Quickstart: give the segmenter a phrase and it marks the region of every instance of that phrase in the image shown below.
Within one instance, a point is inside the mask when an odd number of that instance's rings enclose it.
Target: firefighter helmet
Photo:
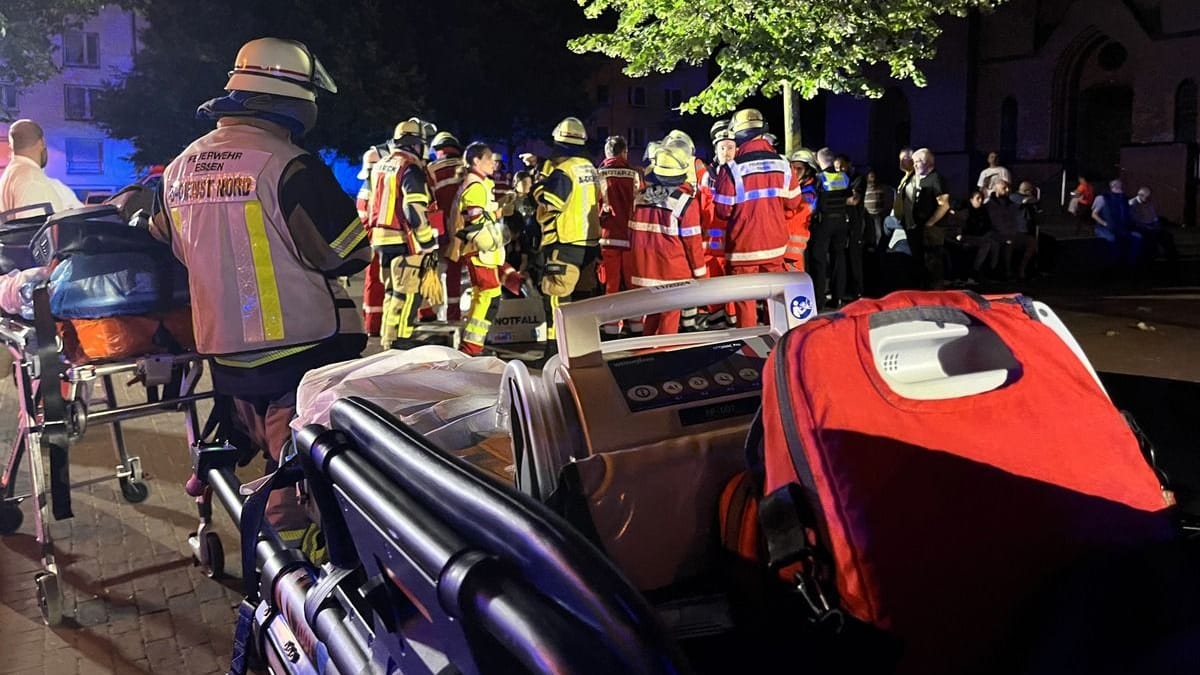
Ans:
[[[655,154],[663,147],[663,143],[660,141],[650,141],[647,145],[643,157],[643,161],[647,162],[647,169],[651,168],[653,164]]]
[[[337,93],[337,87],[332,78],[320,62],[303,43],[279,38],[259,38],[246,43],[239,51],[225,88],[229,91],[248,91],[315,101],[317,88],[331,93]]]
[[[435,137],[438,132],[438,127],[432,122],[422,120],[413,116],[412,120],[421,124],[423,134],[423,138],[427,140]]]
[[[766,124],[761,112],[756,109],[748,108],[737,111],[732,119],[731,128],[739,142],[753,138],[766,132]]]
[[[565,118],[556,125],[552,133],[552,138],[554,142],[559,144],[581,146],[585,145],[587,138],[586,130],[583,124],[578,118],[572,117]]]
[[[396,124],[393,135],[393,141],[399,142],[406,137],[413,138],[419,141],[425,141],[424,130],[420,121],[415,118],[411,118]]]
[[[807,165],[815,171],[820,171],[815,153],[809,149],[805,148],[800,148],[791,154],[789,161],[793,163],[802,163]]]
[[[682,147],[686,147],[687,154],[695,156],[695,145],[690,135],[683,131],[677,129],[669,132],[665,138],[665,142],[670,145],[674,142]]]
[[[733,134],[730,128],[730,120],[719,120],[714,123],[710,129],[710,137],[714,145],[721,140],[733,140]]]
[[[693,145],[683,138],[679,137],[669,137],[663,140],[663,146],[667,149],[671,150],[682,156],[693,158],[695,157],[695,150]]]
[[[448,132],[443,131],[437,133],[433,138],[431,144],[431,149],[438,150],[447,147],[452,147],[461,150],[463,146],[455,136]]]
[[[670,179],[677,179],[686,177],[692,165],[692,157],[682,154],[680,145],[673,147],[660,147],[653,156],[652,172],[657,176]]]
[[[357,179],[362,180],[367,179],[370,173],[371,167],[381,159],[381,154],[377,146],[373,146],[363,153],[361,170],[357,175]]]

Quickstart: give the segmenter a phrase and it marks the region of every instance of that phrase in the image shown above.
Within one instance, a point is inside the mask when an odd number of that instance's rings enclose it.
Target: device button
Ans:
[[[627,397],[636,402],[644,402],[652,400],[657,397],[658,391],[655,387],[648,385],[640,385],[630,388],[626,393]]]
[[[682,384],[676,381],[667,381],[662,383],[662,388],[665,393],[672,396],[677,395],[683,392],[684,388]]]
[[[751,382],[759,380],[760,375],[756,369],[751,368],[741,368],[738,374],[743,380]]]

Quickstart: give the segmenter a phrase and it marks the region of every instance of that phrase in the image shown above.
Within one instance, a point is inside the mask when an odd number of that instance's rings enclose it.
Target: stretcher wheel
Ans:
[[[17,503],[0,503],[0,534],[12,534],[20,527],[23,521],[23,513]]]
[[[218,578],[224,576],[224,570],[225,556],[222,543],[219,537],[216,533],[210,532],[205,535],[203,545],[205,548],[205,556],[208,561],[208,566],[202,566],[202,570],[208,578]]]
[[[138,481],[133,481],[128,478],[120,478],[119,481],[122,494],[125,500],[130,503],[141,503],[147,499],[149,492],[148,487],[144,482]]]
[[[45,624],[52,627],[61,624],[63,617],[63,598],[58,583],[56,574],[47,572],[39,574],[36,578],[38,604]]]

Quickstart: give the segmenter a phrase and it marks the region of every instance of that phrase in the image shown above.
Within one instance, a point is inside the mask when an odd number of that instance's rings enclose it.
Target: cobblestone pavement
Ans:
[[[34,532],[30,500],[21,505],[26,519],[16,534],[0,537],[0,673],[191,673],[200,674],[226,672],[229,661],[234,614],[238,599],[237,580],[213,581],[192,565],[186,537],[196,524],[195,506],[181,488],[190,471],[182,414],[168,413],[123,423],[129,453],[141,457],[151,494],[140,505],[125,502],[115,479],[115,456],[106,427],[92,427],[71,451],[72,480],[77,484],[98,481],[73,489],[74,518],[50,524],[64,597],[64,624],[47,629],[41,621],[33,579],[41,564]],[[15,432],[15,393],[9,379],[0,388],[0,444],[7,449]],[[221,513],[216,520],[227,550],[228,568],[234,569],[237,538],[228,517]],[[143,391],[136,385],[121,394],[126,399]],[[24,474],[17,492],[29,484]]]

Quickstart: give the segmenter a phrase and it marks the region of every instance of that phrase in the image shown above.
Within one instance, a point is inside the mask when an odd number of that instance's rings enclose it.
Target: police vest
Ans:
[[[844,217],[848,216],[846,203],[851,194],[850,190],[851,184],[850,178],[845,172],[837,171],[826,171],[820,173],[818,177],[820,181],[822,193],[818,201],[821,213],[826,216],[833,215]]]
[[[305,345],[330,338],[338,331],[338,314],[327,278],[301,260],[278,201],[281,176],[286,166],[305,151],[264,129],[242,124],[220,127],[192,143],[164,172],[165,202],[172,228],[170,245],[188,269],[197,351],[207,355],[224,355]]]
[[[543,228],[542,246],[556,243],[583,246],[598,246],[600,237],[598,198],[601,178],[597,169],[588,159],[576,157],[562,157],[553,162],[553,170],[560,170],[571,180],[571,191],[557,217],[547,226]]]

